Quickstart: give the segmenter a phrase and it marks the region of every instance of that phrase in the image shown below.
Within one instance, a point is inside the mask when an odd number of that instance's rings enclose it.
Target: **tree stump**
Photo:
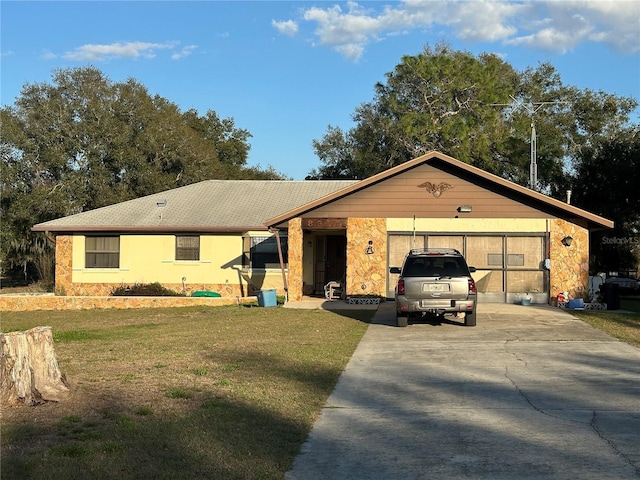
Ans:
[[[33,406],[50,401],[60,401],[69,393],[69,385],[64,374],[60,371],[54,350],[52,328],[47,326],[41,326],[22,332],[0,333],[0,405],[13,405],[22,404]]]

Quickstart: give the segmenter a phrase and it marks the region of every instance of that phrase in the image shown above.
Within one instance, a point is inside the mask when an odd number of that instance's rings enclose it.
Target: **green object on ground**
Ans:
[[[200,290],[202,291],[194,291],[191,296],[194,297],[221,297],[220,293],[210,291],[206,291]]]

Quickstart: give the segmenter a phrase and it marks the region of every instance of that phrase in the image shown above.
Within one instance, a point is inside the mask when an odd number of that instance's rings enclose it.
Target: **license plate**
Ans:
[[[429,292],[442,292],[449,291],[449,284],[437,283],[435,284],[429,284],[428,289]]]

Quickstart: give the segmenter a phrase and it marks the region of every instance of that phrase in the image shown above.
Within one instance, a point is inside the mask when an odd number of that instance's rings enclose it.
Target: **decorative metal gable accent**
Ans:
[[[429,182],[425,182],[417,186],[417,188],[424,188],[427,192],[432,194],[436,198],[440,197],[443,192],[452,188],[454,188],[454,186],[448,183],[442,182],[436,185],[436,184]]]

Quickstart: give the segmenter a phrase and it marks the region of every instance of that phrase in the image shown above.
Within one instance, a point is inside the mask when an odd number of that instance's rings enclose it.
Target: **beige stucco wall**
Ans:
[[[469,232],[482,233],[497,232],[501,233],[516,232],[545,232],[547,228],[547,219],[523,219],[501,218],[415,218],[415,230],[423,232]],[[387,221],[387,229],[391,232],[408,232],[414,230],[414,218],[389,218]]]
[[[216,291],[224,296],[239,297],[254,295],[257,290],[276,288],[280,294],[284,293],[281,269],[257,270],[242,269],[242,237],[238,235],[200,235],[200,261],[175,261],[175,235],[120,235],[120,267],[116,269],[106,269],[84,268],[85,258],[85,237],[81,235],[71,236],[57,236],[56,241],[56,294],[61,295],[109,295],[113,288],[122,285],[144,284],[157,282],[168,288],[178,291],[184,290],[188,294],[198,290]]]
[[[85,236],[73,236],[73,267],[72,282],[77,283],[150,283],[154,282],[180,284],[184,276],[189,284],[203,283],[222,284],[237,283],[242,264],[240,256],[242,249],[242,238],[237,235],[200,235],[200,261],[175,261],[175,235],[120,235],[120,267],[116,269],[108,269],[84,268],[85,257]]]

